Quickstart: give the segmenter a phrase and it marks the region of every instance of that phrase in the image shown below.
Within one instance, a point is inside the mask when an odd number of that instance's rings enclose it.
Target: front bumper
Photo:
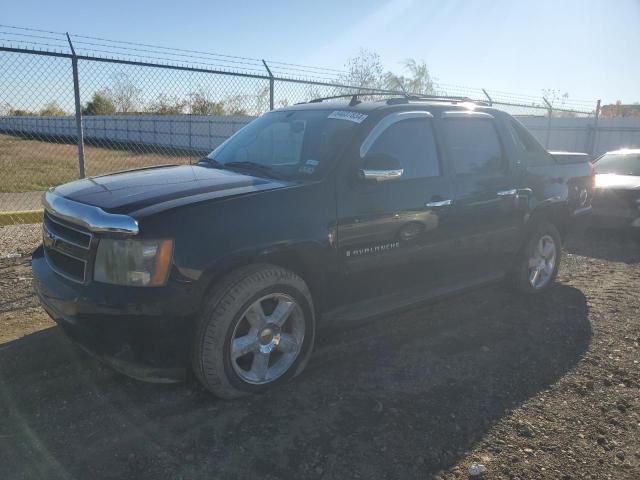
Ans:
[[[593,210],[593,220],[590,225],[594,227],[625,229],[631,228],[637,230],[640,226],[640,192],[636,189],[611,188],[598,188],[594,189],[594,195],[592,200]]]
[[[44,309],[65,332],[68,337],[88,352],[116,370],[138,379],[159,382],[181,381],[185,378],[193,323],[198,303],[194,301],[195,294],[191,285],[170,282],[167,286],[155,288],[125,287],[93,282],[87,285],[81,285],[65,279],[53,271],[48,265],[41,246],[33,253],[32,266],[34,277],[34,289]]]

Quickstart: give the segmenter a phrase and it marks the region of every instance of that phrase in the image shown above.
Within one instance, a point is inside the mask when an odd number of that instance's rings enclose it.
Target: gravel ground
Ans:
[[[217,401],[195,385],[153,385],[130,380],[103,367],[71,345],[38,307],[29,288],[30,272],[27,259],[0,260],[0,479],[31,478],[192,478],[345,479],[466,478],[472,461],[486,466],[484,478],[553,479],[639,479],[640,471],[640,247],[622,236],[592,235],[570,241],[557,285],[543,297],[525,298],[507,293],[500,285],[489,286],[451,300],[363,324],[321,330],[309,367],[297,380],[271,393],[234,401]]]
[[[41,224],[26,224],[24,225],[18,225],[0,226],[0,258],[4,258],[18,254],[22,256],[27,256],[34,250],[41,241],[42,235],[42,229]],[[3,262],[0,266],[4,266]],[[4,290],[2,293],[5,294]]]

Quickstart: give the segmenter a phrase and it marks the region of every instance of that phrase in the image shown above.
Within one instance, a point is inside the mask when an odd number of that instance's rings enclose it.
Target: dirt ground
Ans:
[[[317,347],[306,372],[288,385],[263,395],[234,401],[217,401],[194,384],[156,385],[132,381],[102,366],[73,347],[36,304],[30,288],[30,271],[27,259],[1,259],[0,268],[0,478],[93,479],[187,478],[350,479],[467,478],[469,464],[479,461],[487,467],[485,478],[552,479],[640,479],[640,247],[622,236],[591,234],[568,242],[558,284],[546,295],[529,299],[510,294],[500,285],[488,286],[457,298],[363,324],[320,330]]]

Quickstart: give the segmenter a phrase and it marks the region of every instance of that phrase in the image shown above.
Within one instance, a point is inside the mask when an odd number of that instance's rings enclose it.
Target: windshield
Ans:
[[[640,176],[640,153],[636,154],[606,154],[596,161],[594,165],[597,174],[610,174],[629,175]]]
[[[329,118],[336,113],[328,110],[315,110],[311,111],[283,111],[267,113],[242,129],[214,150],[207,158],[227,168],[254,168],[254,170],[270,171],[279,176],[286,178],[317,178],[322,174],[350,140],[357,122],[341,118]]]

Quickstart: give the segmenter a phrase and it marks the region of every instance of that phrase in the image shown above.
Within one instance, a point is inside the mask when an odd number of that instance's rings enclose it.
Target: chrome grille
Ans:
[[[87,271],[91,253],[92,233],[82,227],[76,226],[55,217],[48,212],[45,212],[43,223],[43,241],[45,256],[51,268],[65,278],[80,283],[86,283],[88,278]]]

